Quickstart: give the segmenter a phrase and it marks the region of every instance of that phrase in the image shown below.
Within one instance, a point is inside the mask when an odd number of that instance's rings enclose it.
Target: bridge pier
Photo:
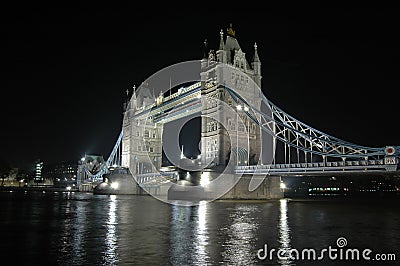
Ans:
[[[256,200],[265,199],[280,199],[284,197],[284,194],[281,188],[281,176],[260,176],[242,175],[235,186],[223,196],[219,199],[252,199]],[[261,183],[257,188],[250,192],[249,186],[252,179]]]
[[[113,171],[113,172],[109,174],[105,174],[103,177],[104,181],[99,184],[93,188],[93,194],[123,194],[138,195],[142,195],[146,194],[145,192],[134,179],[128,169],[123,168],[121,169],[117,169]]]
[[[202,200],[227,199],[234,200],[252,200],[275,199],[280,199],[284,197],[281,187],[281,176],[258,175],[257,176],[249,175],[224,174],[223,181],[215,184],[210,183],[201,185],[203,171],[193,172],[179,171],[180,178],[175,182],[167,184],[161,183],[143,187],[140,184],[150,177],[138,177],[137,181],[126,167],[113,171],[113,173],[104,175],[104,181],[95,187],[93,192],[96,194],[114,194],[151,195],[169,200],[189,200],[193,201]],[[220,176],[221,173],[212,171],[207,173],[210,181]],[[249,186],[252,179],[259,185],[254,190],[250,191]],[[227,190],[230,186],[232,188]]]

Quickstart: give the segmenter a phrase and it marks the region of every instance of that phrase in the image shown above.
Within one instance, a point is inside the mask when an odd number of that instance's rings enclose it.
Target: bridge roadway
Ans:
[[[234,172],[235,174],[256,175],[287,176],[291,176],[295,175],[300,176],[322,175],[341,174],[363,174],[396,172],[399,167],[399,162],[398,158],[394,163],[385,162],[384,158],[379,160],[342,161],[337,162],[299,163],[286,164],[241,166],[236,166]],[[170,172],[154,173],[149,173],[138,175],[136,177],[137,182],[142,186],[148,187],[161,185],[170,182],[174,182],[177,180],[178,174],[175,170]]]
[[[384,161],[384,159],[374,160],[345,161],[331,162],[300,163],[282,164],[261,165],[243,166],[237,166],[235,169],[235,174],[244,174],[267,175],[277,175],[282,176],[299,175],[303,176],[312,175],[339,174],[356,173],[356,174],[371,173],[384,173],[393,172],[398,169],[399,161],[396,157],[395,162]]]

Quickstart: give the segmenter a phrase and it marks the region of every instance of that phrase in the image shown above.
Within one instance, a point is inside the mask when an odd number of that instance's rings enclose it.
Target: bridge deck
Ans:
[[[396,158],[395,164],[385,164],[385,162],[382,158],[381,160],[372,160],[350,161],[329,162],[307,163],[278,164],[264,165],[240,166],[235,167],[235,174],[248,174],[271,175],[306,175],[317,174],[321,175],[333,173],[353,173],[380,172],[397,171],[399,162]]]

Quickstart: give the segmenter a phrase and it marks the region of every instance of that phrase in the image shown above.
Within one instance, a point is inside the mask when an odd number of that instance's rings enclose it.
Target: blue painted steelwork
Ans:
[[[275,105],[270,102],[261,92],[259,95],[263,103],[269,107],[273,117],[262,112],[250,104],[234,91],[226,86],[226,90],[237,104],[249,107],[249,111],[243,111],[244,114],[266,132],[282,142],[294,148],[299,149],[305,152],[323,156],[345,158],[352,158],[357,159],[364,158],[378,158],[386,155],[385,151],[386,147],[376,148],[362,146],[338,139],[315,129],[303,123],[291,116],[287,114]],[[288,136],[290,134],[294,137],[290,142]],[[298,147],[295,142],[304,144]],[[398,152],[399,146],[394,149]]]

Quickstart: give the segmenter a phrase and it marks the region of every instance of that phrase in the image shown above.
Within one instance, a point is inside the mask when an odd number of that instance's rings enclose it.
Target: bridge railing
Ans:
[[[323,168],[338,168],[338,167],[343,169],[348,168],[352,168],[355,166],[366,166],[364,167],[373,166],[377,166],[381,167],[390,166],[395,166],[399,165],[399,160],[400,159],[396,158],[395,164],[385,164],[385,161],[383,159],[373,160],[348,161],[326,162],[302,163],[278,164],[257,165],[243,166],[236,166],[234,170],[240,171],[244,170],[249,171],[281,169],[299,169],[304,168],[302,169]],[[392,167],[387,169],[390,170],[395,169],[395,167]]]

